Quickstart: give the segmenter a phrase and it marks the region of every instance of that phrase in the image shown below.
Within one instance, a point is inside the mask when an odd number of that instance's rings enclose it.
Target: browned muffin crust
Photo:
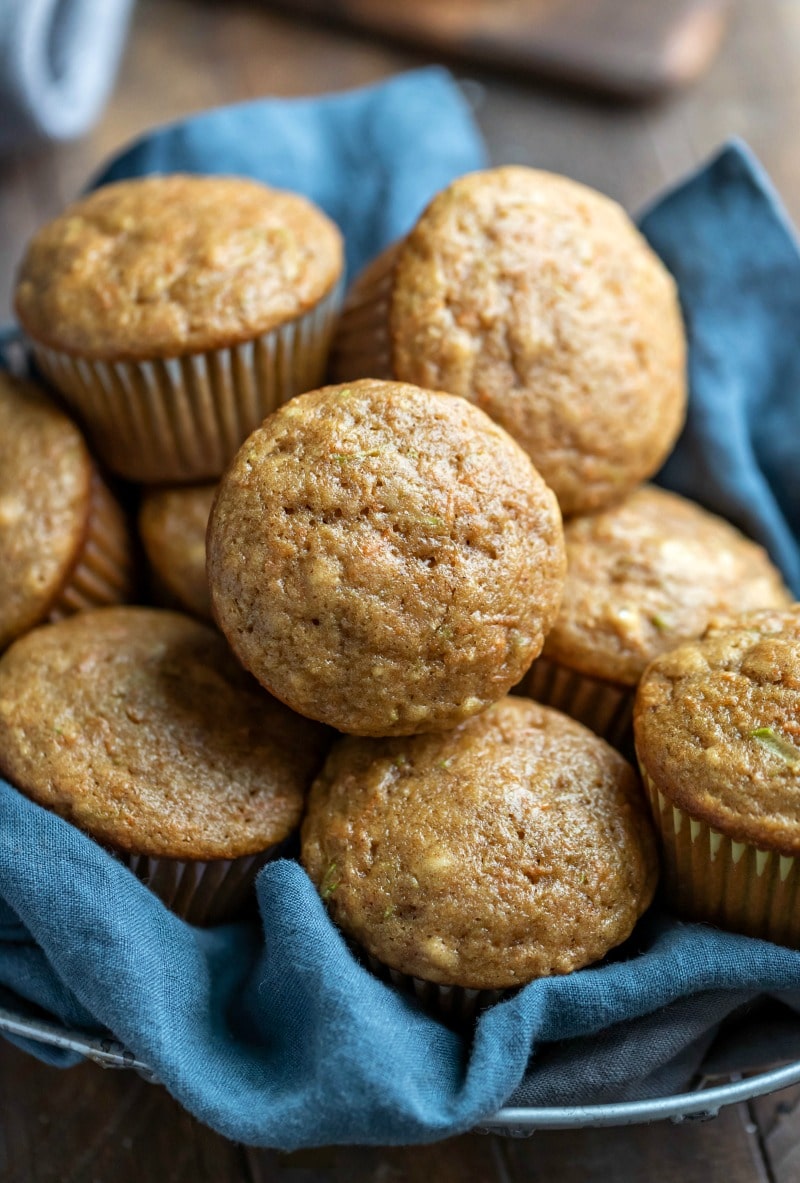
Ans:
[[[557,504],[521,449],[476,408],[461,399],[400,384],[365,381],[304,394],[277,411],[245,443],[221,483],[209,524],[208,571],[215,616],[241,661],[271,692],[300,712],[350,733],[372,735],[407,734],[451,727],[504,695],[538,654],[559,605],[564,575],[563,535]]]
[[[94,359],[115,360],[167,357],[228,346],[253,338],[305,313],[330,291],[342,273],[343,248],[340,232],[320,210],[305,198],[242,177],[175,175],[131,179],[107,185],[71,204],[61,215],[43,227],[30,242],[19,272],[15,306],[21,324],[34,339],[55,349]]]
[[[659,654],[702,634],[711,618],[730,619],[757,607],[785,607],[792,598],[763,548],[749,540],[727,522],[682,497],[654,487],[645,487],[628,496],[624,501],[599,513],[569,520],[565,526],[567,577],[560,613],[546,641],[543,655],[573,670],[622,685],[635,686],[648,662]]]
[[[793,629],[796,623],[800,624],[800,603],[793,602],[781,607],[769,608],[737,614],[733,617],[723,615],[710,620],[703,637],[713,636],[720,632],[728,632],[732,629],[752,631],[757,634],[779,633],[788,627]]]
[[[634,771],[620,755],[581,725],[555,711],[523,699],[505,699],[449,733],[388,740],[345,739],[336,744],[311,793],[302,832],[302,861],[339,926],[385,965],[429,981],[479,989],[509,988],[539,977],[569,972],[598,959],[626,938],[653,896],[658,871],[653,837]]]
[[[0,373],[0,649],[46,617],[76,563],[87,529],[90,507],[93,465],[79,429],[33,385]]]
[[[656,659],[647,669],[638,690],[634,716],[636,746],[641,765],[664,798],[731,839],[790,856],[800,855],[800,612],[795,608],[783,614],[766,612],[743,628],[715,629],[704,639],[686,644]]]
[[[462,176],[434,199],[398,252],[390,310],[393,376],[425,387],[450,391],[474,401],[521,443],[557,497],[566,516],[609,504],[655,472],[671,449],[684,419],[686,397],[684,333],[674,281],[616,202],[567,178],[522,167],[506,167]]]
[[[216,490],[216,483],[198,486],[154,489],[145,492],[139,511],[139,532],[149,561],[160,581],[185,609],[202,618],[211,619],[211,604],[207,578],[205,542],[208,519]]]
[[[114,849],[136,854],[187,860],[230,859],[257,853],[286,837],[300,820],[305,790],[319,766],[328,740],[325,731],[269,697],[241,670],[218,633],[180,614],[144,608],[105,608],[37,629],[15,643],[0,660],[0,770],[17,788]]]

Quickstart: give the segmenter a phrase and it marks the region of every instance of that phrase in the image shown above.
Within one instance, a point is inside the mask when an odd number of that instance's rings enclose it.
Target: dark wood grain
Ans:
[[[537,1134],[530,1142],[506,1141],[504,1145],[511,1180],[527,1183],[650,1183],[770,1183],[759,1140],[746,1106],[726,1108],[713,1122],[675,1125],[669,1122],[618,1129],[604,1129]]]
[[[330,1147],[287,1154],[241,1147],[224,1140],[187,1115],[165,1091],[127,1072],[108,1071],[89,1064],[65,1071],[49,1068],[0,1040],[0,1178],[5,1183],[254,1183],[284,1178],[290,1183],[560,1183],[768,1183],[761,1145],[772,1155],[774,1183],[794,1183],[798,1178],[799,1089],[756,1103],[758,1126],[745,1105],[726,1110],[712,1123],[661,1124],[612,1130],[540,1133],[524,1141],[475,1134],[422,1147],[370,1148]]]
[[[0,1179],[5,1183],[239,1183],[271,1183],[277,1176],[291,1183],[313,1183],[324,1178],[332,1183],[360,1183],[364,1181],[430,1183],[506,1183],[497,1138],[473,1135],[423,1147],[361,1149],[338,1147],[283,1154],[242,1147],[225,1140],[190,1117],[162,1088],[150,1084],[127,1071],[104,1070],[89,1064],[66,1070],[51,1069],[0,1040]]]
[[[771,1172],[771,1183],[796,1183],[800,1178],[800,1085],[774,1095],[757,1099],[750,1104],[750,1112],[760,1140],[762,1152]]]
[[[243,1149],[219,1137],[190,1117],[164,1090],[127,1071],[103,1070],[89,1064],[66,1070],[51,1069],[0,1040],[0,1178],[5,1183],[224,1183],[250,1178]]]
[[[627,99],[646,99],[692,81],[705,69],[720,45],[725,25],[727,0],[541,0],[403,0],[275,0],[281,7],[333,20],[416,45],[425,50],[464,60],[477,65],[499,67],[596,90]]]
[[[502,1148],[503,1138],[492,1136],[469,1135],[459,1138],[446,1140],[431,1146],[367,1148],[335,1147],[282,1154],[250,1150],[246,1154],[253,1183],[269,1183],[284,1171],[287,1183],[356,1183],[468,1183],[510,1183]]]

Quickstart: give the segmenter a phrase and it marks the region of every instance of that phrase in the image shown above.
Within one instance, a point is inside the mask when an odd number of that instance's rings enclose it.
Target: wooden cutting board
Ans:
[[[719,46],[725,25],[729,0],[276,0],[279,6],[296,13],[322,17],[425,48],[430,52],[564,82],[632,99],[649,98],[688,83],[707,67]]]

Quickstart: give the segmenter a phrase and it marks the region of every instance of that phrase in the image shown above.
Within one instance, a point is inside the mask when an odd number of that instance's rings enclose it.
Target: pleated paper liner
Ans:
[[[219,477],[248,435],[259,426],[265,417],[290,398],[320,385],[324,377],[332,333],[341,298],[340,282],[308,313],[250,341],[227,348],[150,361],[103,361],[82,359],[31,341],[31,347],[38,367],[84,423],[96,451],[111,470],[128,479],[145,483],[195,482]]]
[[[389,318],[396,257],[402,242],[398,242],[385,249],[357,277],[345,300],[333,340],[329,367],[332,381],[343,382],[364,378],[389,380],[393,377]]]
[[[642,776],[661,841],[663,869],[662,886],[668,903],[683,917],[712,923],[726,929],[793,947],[800,947],[800,860],[730,839],[669,802],[642,767]]]
[[[559,710],[587,726],[613,746],[626,752],[631,745],[633,703],[635,698],[635,688],[620,686],[571,670],[545,657],[539,657],[515,690],[541,703]]]
[[[445,986],[408,975],[387,966],[360,946],[353,945],[354,952],[365,962],[370,970],[380,979],[415,997],[429,1013],[437,1015],[453,1026],[459,1027],[469,1025],[483,1009],[514,993],[514,989],[480,990],[454,986]]]
[[[143,883],[159,897],[169,909],[190,923],[199,926],[207,926],[236,919],[242,912],[250,897],[255,877],[266,862],[281,855],[287,845],[283,841],[257,854],[234,859],[205,861],[162,859],[143,855],[121,854],[117,855]]]
[[[125,514],[96,470],[92,475],[89,510],[86,535],[76,562],[47,617],[48,621],[55,621],[75,613],[129,601],[134,587],[134,570],[132,541]]]

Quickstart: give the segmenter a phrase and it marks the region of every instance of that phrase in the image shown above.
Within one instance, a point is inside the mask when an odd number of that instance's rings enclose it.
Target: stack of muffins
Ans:
[[[78,825],[122,859],[171,907],[195,923],[213,923],[236,915],[251,895],[253,877],[266,859],[283,851],[300,820],[307,791],[331,741],[328,729],[296,714],[262,691],[236,661],[220,634],[195,618],[209,618],[204,537],[214,484],[249,433],[279,404],[322,380],[342,287],[342,236],[325,215],[303,197],[232,177],[167,176],[109,186],[74,204],[33,238],[22,263],[15,306],[39,370],[68,410],[78,418],[99,461],[114,479],[145,486],[140,497],[129,484],[121,493],[129,511],[139,506],[140,536],[152,564],[149,590],[174,611],[145,607],[108,607],[22,634],[34,625],[89,608],[135,603],[141,590],[133,587],[133,532],[116,504],[112,531],[107,494],[76,426],[40,394],[7,379],[0,393],[0,452],[9,451],[0,476],[0,606],[14,628],[0,631],[0,646],[19,636],[0,662],[0,768],[14,785]],[[86,552],[94,563],[90,578],[81,577]],[[66,521],[65,488],[75,505]]]
[[[675,284],[620,207],[575,182],[525,168],[503,168],[461,177],[436,197],[409,233],[358,276],[337,322],[343,256],[338,231],[309,201],[237,178],[162,177],[111,184],[72,206],[33,239],[21,267],[16,308],[41,374],[85,430],[102,467],[127,481],[121,499],[135,508],[157,607],[120,607],[135,600],[131,532],[74,423],[39,390],[5,379],[0,396],[0,588],[0,672],[0,769],[18,789],[82,827],[188,919],[205,924],[237,914],[263,861],[281,851],[302,820],[300,858],[335,922],[369,965],[441,1011],[460,1015],[533,979],[594,963],[628,937],[656,890],[659,835],[667,896],[684,914],[800,944],[793,900],[800,889],[800,750],[798,614],[767,554],[722,519],[645,483],[668,456],[685,418],[685,342]],[[645,790],[628,762],[632,715]]]

